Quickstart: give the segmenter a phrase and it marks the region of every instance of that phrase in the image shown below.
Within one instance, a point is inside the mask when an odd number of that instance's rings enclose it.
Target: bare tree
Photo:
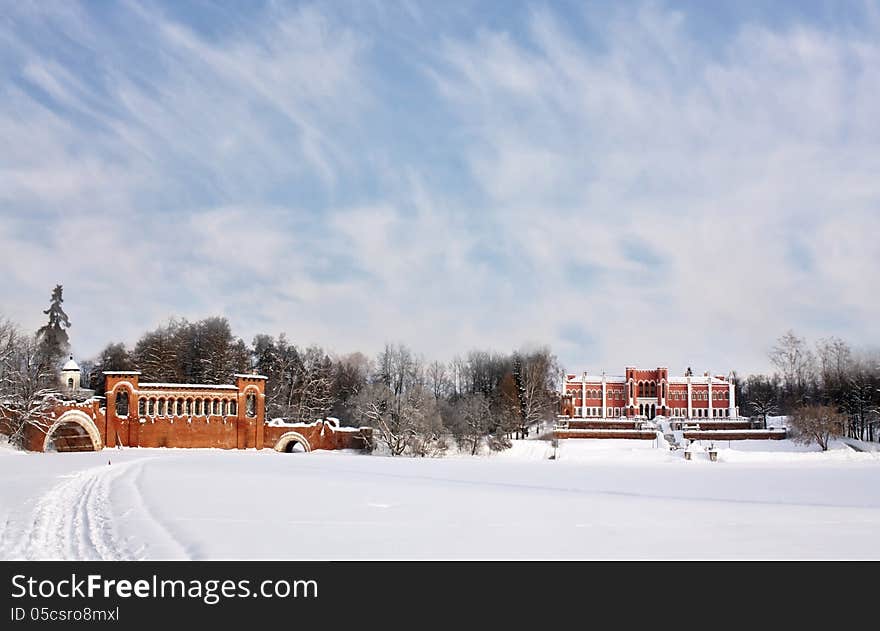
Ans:
[[[789,422],[794,431],[794,440],[807,444],[814,442],[819,445],[822,451],[827,451],[831,438],[842,436],[844,431],[845,417],[832,406],[820,405],[799,406],[790,416]]]
[[[446,366],[442,363],[435,360],[429,364],[426,370],[426,374],[427,386],[437,400],[448,396],[452,388],[450,376]]]
[[[769,353],[770,360],[780,372],[791,394],[795,396],[803,396],[808,378],[814,367],[814,356],[808,347],[805,339],[798,336],[791,330],[779,338]]]

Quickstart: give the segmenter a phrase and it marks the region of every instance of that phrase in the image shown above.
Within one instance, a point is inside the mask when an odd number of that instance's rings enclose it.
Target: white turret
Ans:
[[[80,368],[71,355],[69,359],[64,365],[61,370],[61,385],[65,392],[74,393],[80,389],[81,375],[81,370]]]

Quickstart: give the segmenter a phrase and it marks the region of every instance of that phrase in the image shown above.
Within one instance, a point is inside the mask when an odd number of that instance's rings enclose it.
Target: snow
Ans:
[[[159,449],[106,449],[100,452],[25,454],[0,443],[0,559],[379,559],[810,558],[880,559],[876,538],[880,528],[880,452],[858,452],[836,440],[828,453],[789,441],[715,441],[719,462],[710,462],[704,453],[687,462],[680,451],[654,447],[655,441],[560,439],[555,461],[550,442],[534,440],[515,441],[511,450],[476,457],[392,458],[345,452],[279,453],[269,450]]]
[[[62,366],[62,371],[78,371],[81,369],[72,357]]]
[[[786,428],[788,425],[788,416],[767,416],[767,428]]]

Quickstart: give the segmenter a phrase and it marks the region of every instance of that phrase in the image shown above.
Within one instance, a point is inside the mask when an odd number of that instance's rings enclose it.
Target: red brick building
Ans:
[[[62,451],[99,450],[106,446],[246,449],[270,447],[280,451],[353,448],[364,449],[372,440],[370,428],[342,428],[335,419],[323,419],[312,422],[287,422],[277,419],[268,422],[265,418],[265,377],[253,374],[237,374],[233,385],[180,384],[140,382],[141,373],[134,371],[105,372],[105,397],[90,397],[79,401],[73,399],[59,403],[45,422],[28,426],[25,433],[25,448],[34,451],[58,450]],[[63,385],[68,394],[76,394],[79,377],[65,374]]]
[[[572,418],[615,419],[623,417],[652,419],[658,416],[685,419],[723,419],[739,417],[735,396],[735,385],[732,378],[708,373],[698,376],[688,373],[680,377],[670,377],[667,368],[645,369],[626,367],[624,375],[566,374],[563,385],[561,413]]]

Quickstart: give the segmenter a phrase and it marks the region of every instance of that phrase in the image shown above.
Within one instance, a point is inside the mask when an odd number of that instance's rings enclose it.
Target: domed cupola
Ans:
[[[62,388],[67,392],[77,392],[80,388],[81,372],[80,368],[71,355],[69,359],[64,365],[61,370],[61,376]]]

